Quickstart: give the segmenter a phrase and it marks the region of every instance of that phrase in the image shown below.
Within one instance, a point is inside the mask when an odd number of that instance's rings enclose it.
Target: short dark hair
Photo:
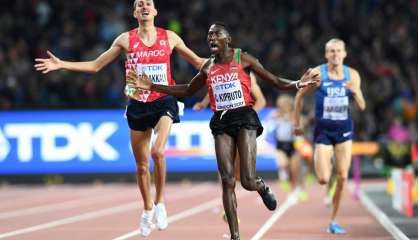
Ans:
[[[212,25],[215,25],[223,27],[226,31],[227,29],[226,24],[225,23],[220,21],[215,21],[217,22],[212,23]]]
[[[137,5],[139,0],[135,0],[133,5],[134,9],[135,9]],[[152,1],[155,7],[155,1],[153,0]]]
[[[212,24],[211,26],[215,25],[222,28],[223,31],[229,36],[230,36],[230,33],[226,26],[226,24],[222,22],[218,21],[217,21],[213,23]]]

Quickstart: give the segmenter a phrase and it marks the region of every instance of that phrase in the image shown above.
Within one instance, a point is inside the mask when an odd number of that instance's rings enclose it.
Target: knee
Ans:
[[[149,164],[141,163],[140,165],[137,161],[137,173],[140,175],[144,175],[148,174],[149,170]]]
[[[329,178],[324,177],[320,177],[318,178],[318,182],[320,185],[324,185],[328,183],[329,182]]]
[[[256,179],[252,177],[246,176],[241,176],[241,184],[243,188],[249,191],[253,191],[257,189],[256,184]]]
[[[338,182],[343,183],[347,181],[348,175],[348,174],[342,172],[338,172],[337,175],[337,181],[340,181]]]
[[[158,164],[157,162],[162,160],[164,157],[164,148],[152,147],[151,151],[151,155],[154,161]]]
[[[223,176],[221,177],[222,185],[223,187],[229,189],[234,189],[235,187],[235,178],[232,176]]]

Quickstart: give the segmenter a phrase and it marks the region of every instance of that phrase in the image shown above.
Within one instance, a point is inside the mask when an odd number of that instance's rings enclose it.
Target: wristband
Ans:
[[[296,82],[295,86],[298,91],[300,88],[298,84],[300,83],[300,80],[296,81]]]

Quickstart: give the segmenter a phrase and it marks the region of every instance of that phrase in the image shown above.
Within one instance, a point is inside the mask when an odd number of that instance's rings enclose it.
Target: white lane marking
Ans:
[[[30,215],[55,211],[62,210],[70,209],[83,206],[93,204],[91,203],[97,204],[98,202],[103,203],[120,198],[123,198],[127,196],[126,193],[133,191],[123,191],[108,197],[98,196],[90,198],[82,199],[67,201],[59,203],[51,204],[47,204],[39,206],[12,211],[0,213],[0,220],[5,219],[9,219],[14,217],[18,217]]]
[[[359,196],[361,201],[375,218],[396,240],[408,240],[409,238],[396,226],[384,212],[380,210],[366,194],[360,188]]]
[[[287,197],[285,202],[282,204],[280,206],[273,214],[265,223],[256,233],[251,239],[252,240],[260,240],[264,235],[273,225],[290,207],[294,205],[294,203],[292,203],[291,198]],[[290,194],[297,194],[297,192],[293,192]]]
[[[222,199],[218,197],[216,198],[208,201],[189,209],[178,213],[168,218],[168,223],[172,223],[197,214],[206,211],[211,210],[212,208],[222,204]],[[117,237],[111,240],[125,240],[136,236],[140,234],[140,230],[137,230],[130,232],[121,236]],[[237,198],[241,198],[242,197],[250,194],[254,192],[244,191],[242,191],[237,194]]]
[[[138,208],[138,203],[137,202],[133,203],[125,204],[119,206],[107,209],[91,212],[62,219],[42,224],[9,232],[0,235],[0,239],[19,235],[46,229],[55,227],[71,223],[87,220],[117,213],[127,211],[133,210]]]
[[[63,225],[82,221],[96,218],[114,214],[122,212],[134,210],[138,210],[138,201],[135,202],[123,204],[115,207],[89,212],[82,214],[53,221],[37,225],[8,232],[0,234],[0,239],[2,239],[37,231],[51,228]],[[176,197],[171,198],[174,200],[178,199],[190,197],[190,196],[202,194],[202,192],[207,190],[209,187],[203,188],[200,184],[198,189],[198,187],[191,188],[187,191],[176,191]]]

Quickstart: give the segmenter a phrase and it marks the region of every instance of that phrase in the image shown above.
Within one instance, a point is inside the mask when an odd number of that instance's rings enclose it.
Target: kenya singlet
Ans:
[[[155,43],[149,47],[143,43],[138,34],[138,28],[129,31],[129,47],[127,55],[127,59],[125,63],[126,75],[128,74],[130,70],[136,68],[138,73],[145,73],[151,80],[154,84],[169,85],[175,85],[175,81],[171,79],[170,59],[171,51],[166,30],[156,27],[157,35]],[[141,102],[151,102],[161,97],[167,95],[159,92],[144,90],[139,90],[137,91],[127,85],[125,88],[125,94]]]
[[[213,63],[208,70],[207,77],[208,93],[209,91],[211,109],[215,112],[239,108],[247,106],[252,106],[254,102],[250,94],[251,84],[250,76],[245,72],[241,64],[241,49],[233,49],[234,53],[234,56],[230,63],[224,64],[217,64]]]

